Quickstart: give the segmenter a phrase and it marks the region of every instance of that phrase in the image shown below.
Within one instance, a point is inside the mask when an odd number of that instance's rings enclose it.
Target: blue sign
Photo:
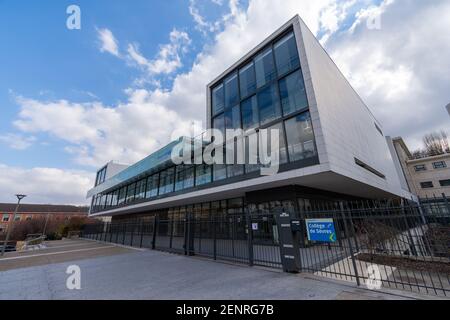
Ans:
[[[327,242],[336,242],[336,234],[333,219],[305,219],[307,230],[308,240],[312,241]]]

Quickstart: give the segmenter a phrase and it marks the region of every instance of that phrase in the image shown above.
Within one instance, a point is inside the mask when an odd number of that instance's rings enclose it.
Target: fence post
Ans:
[[[123,238],[122,245],[125,245],[125,241],[127,229],[127,225],[126,221],[123,225]]]
[[[113,234],[112,229],[113,231],[112,225],[112,221],[108,223],[109,225],[110,240],[109,242],[112,243],[112,238]]]
[[[174,218],[172,214],[172,218],[170,220],[170,233],[169,248],[172,249],[173,245],[173,238],[174,222]],[[170,217],[169,214],[168,217]],[[169,227],[169,224],[168,225]]]
[[[412,236],[410,226],[408,222],[407,211],[405,208],[403,199],[402,198],[401,203],[402,211],[405,225],[407,229],[408,239],[408,240],[410,243],[409,247],[410,247],[412,255],[417,257],[418,255],[416,247],[416,245]]]
[[[214,260],[217,260],[217,235],[216,224],[215,217],[212,217],[211,222],[212,220],[213,226],[213,252]]]
[[[132,248],[133,244],[134,232],[135,227],[135,223],[134,222],[130,224],[131,226],[131,236],[130,245]]]
[[[140,223],[140,248],[142,248],[143,240],[143,234],[144,234],[143,230],[144,224],[143,225],[143,221],[141,218]]]
[[[353,248],[349,234],[348,229],[345,212],[344,209],[342,202],[340,202],[340,205],[342,217],[344,223],[344,227],[345,233],[347,236],[348,243],[350,251],[352,263],[356,279],[357,285],[360,286],[360,281],[359,277],[356,263]],[[352,218],[350,214],[350,222]],[[351,221],[352,227],[353,230],[353,224]],[[354,232],[351,233],[354,235]]]
[[[152,247],[153,251],[156,247],[156,235],[158,230],[159,218],[157,214],[156,213],[154,217],[153,232]]]
[[[252,224],[251,217],[248,208],[246,208],[246,217],[248,245],[248,250],[249,266],[253,266],[254,265],[253,248],[253,243]]]
[[[195,254],[194,249],[194,242],[195,226],[194,228],[195,219],[192,212],[188,212],[187,215],[187,224],[188,228],[187,241],[187,255],[191,256]]]

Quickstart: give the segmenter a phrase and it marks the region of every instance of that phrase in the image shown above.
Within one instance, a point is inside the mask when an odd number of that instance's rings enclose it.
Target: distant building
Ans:
[[[20,204],[19,211],[16,216],[15,221],[30,221],[36,219],[45,219],[49,213],[52,220],[61,220],[59,221],[69,220],[75,217],[86,217],[88,213],[88,207],[82,206],[60,205],[25,204]],[[13,203],[0,203],[0,233],[6,232],[8,225],[12,221],[16,205]]]
[[[450,116],[450,105],[449,103],[446,107],[447,111],[449,114]]]
[[[450,153],[445,153],[441,155],[430,156],[418,158],[414,158],[401,137],[392,139],[403,171],[409,188],[411,192],[422,198],[440,197],[444,194],[450,197]]]

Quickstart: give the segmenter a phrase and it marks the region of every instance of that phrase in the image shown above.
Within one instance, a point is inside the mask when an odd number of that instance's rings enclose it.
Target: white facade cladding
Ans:
[[[207,86],[207,119],[208,127],[217,127],[220,119],[224,124],[226,111],[226,98],[222,110],[213,110],[213,91],[221,85],[223,89],[228,81],[241,81],[241,72],[249,66],[256,69],[256,64],[260,56],[266,57],[267,52],[275,56],[268,62],[276,65],[276,53],[272,53],[278,44],[288,37],[295,40],[299,63],[290,71],[283,74],[274,66],[275,74],[268,83],[254,89],[253,96],[244,96],[239,88],[238,97],[227,111],[233,110],[234,103],[239,111],[240,124],[245,130],[243,104],[252,99],[261,108],[265,101],[259,101],[259,94],[267,96],[268,88],[276,88],[274,95],[281,99],[281,82],[295,73],[303,75],[301,82],[307,97],[306,105],[292,113],[285,113],[283,102],[278,105],[279,112],[275,116],[264,111],[264,124],[261,118],[261,110],[258,110],[260,127],[278,125],[282,128],[286,138],[285,147],[288,160],[277,175],[263,176],[251,172],[229,177],[225,172],[225,180],[214,179],[215,172],[210,168],[211,175],[210,182],[197,184],[200,168],[192,168],[193,176],[188,189],[177,191],[176,184],[179,167],[165,169],[166,161],[160,161],[159,153],[165,154],[170,145],[105,181],[88,192],[88,197],[101,195],[106,199],[100,201],[100,209],[94,215],[116,215],[143,212],[180,205],[242,197],[251,192],[289,186],[294,186],[346,196],[368,199],[383,199],[397,197],[413,199],[411,194],[401,183],[404,179],[401,171],[396,170],[393,156],[379,123],[298,15],[296,16],[225,71]],[[287,131],[288,124],[294,117],[304,117],[312,126],[313,136],[308,148],[312,148],[309,156],[298,161],[292,161],[289,138]],[[147,197],[150,180],[146,180],[147,192],[144,190],[137,201],[138,188],[137,181],[153,174],[158,170],[159,189],[163,187],[160,179],[164,178],[164,193],[152,193]],[[114,205],[104,205],[121,196],[123,187],[126,197],[123,203],[118,202]],[[133,201],[127,201],[130,188],[124,187],[127,183],[132,183]],[[167,192],[167,180],[174,184],[172,191]],[[111,193],[113,200],[108,198]]]
[[[293,19],[294,30],[297,36],[303,73],[305,81],[316,140],[321,165],[327,164],[331,171],[398,196],[408,198],[412,195],[401,187],[400,178],[394,164],[393,157],[387,143],[380,124],[374,117],[370,111],[302,20],[298,16]],[[384,177],[380,177],[357,164],[355,158],[374,169]]]

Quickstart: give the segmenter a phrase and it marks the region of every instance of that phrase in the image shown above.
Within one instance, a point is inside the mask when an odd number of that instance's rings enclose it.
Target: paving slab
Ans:
[[[100,250],[94,252],[103,254],[95,257],[85,257],[68,261],[59,261],[18,269],[12,269],[0,272],[0,299],[118,299],[173,299],[177,300],[204,299],[238,300],[242,299],[255,300],[299,300],[362,299],[366,300],[377,299],[413,299],[414,297],[370,291],[348,284],[311,277],[304,274],[296,275],[263,268],[217,262],[196,257],[190,257],[151,250],[137,251],[125,248],[118,247],[103,249],[129,250],[120,254],[106,255]],[[81,290],[69,290],[66,285],[67,277],[66,270],[71,265],[78,265],[81,271]]]

